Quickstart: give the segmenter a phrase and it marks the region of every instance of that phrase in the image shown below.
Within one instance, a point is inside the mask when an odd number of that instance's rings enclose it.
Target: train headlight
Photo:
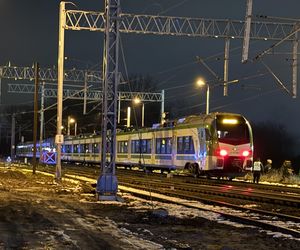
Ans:
[[[248,157],[250,154],[251,153],[247,150],[246,150],[242,152],[242,154],[244,157]]]
[[[228,154],[226,150],[225,149],[221,149],[220,152],[220,156],[224,156],[223,157],[227,155]]]

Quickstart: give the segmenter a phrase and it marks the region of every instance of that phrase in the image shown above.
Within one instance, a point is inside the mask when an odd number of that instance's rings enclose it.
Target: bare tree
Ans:
[[[260,157],[264,162],[268,159],[272,159],[274,167],[280,167],[283,161],[292,159],[295,156],[296,138],[290,134],[282,124],[275,123],[270,121],[260,123],[252,124],[253,129],[254,145],[254,157]]]

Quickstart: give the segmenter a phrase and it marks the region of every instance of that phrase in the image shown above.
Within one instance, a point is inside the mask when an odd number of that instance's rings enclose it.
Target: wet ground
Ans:
[[[235,227],[214,222],[201,217],[192,216],[183,218],[172,216],[158,216],[152,211],[159,208],[149,205],[148,209],[135,207],[135,200],[124,194],[119,194],[124,197],[124,202],[101,202],[96,200],[93,188],[86,184],[64,181],[60,184],[55,183],[53,177],[21,171],[12,167],[10,168],[0,165],[0,249],[224,249],[264,249],[299,249],[300,241],[269,235],[256,228],[244,227]]]

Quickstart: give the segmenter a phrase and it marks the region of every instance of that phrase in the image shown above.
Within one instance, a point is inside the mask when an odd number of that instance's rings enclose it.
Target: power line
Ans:
[[[176,4],[175,4],[172,6],[163,11],[159,12],[158,15],[165,13],[182,5],[188,1],[190,0],[184,0],[180,2]]]

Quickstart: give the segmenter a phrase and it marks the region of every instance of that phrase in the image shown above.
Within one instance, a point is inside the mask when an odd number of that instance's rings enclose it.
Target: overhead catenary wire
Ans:
[[[159,15],[164,14],[165,13],[182,5],[191,0],[182,0],[182,1],[178,3],[173,5],[165,10],[162,11],[157,14]]]
[[[291,95],[291,93],[285,86],[282,82],[274,73],[270,68],[268,65],[266,65],[261,59],[261,62],[270,73],[275,79],[276,81],[282,88],[283,89],[289,94]]]
[[[120,35],[119,39],[120,39],[121,52],[124,65],[125,71],[126,76],[129,81],[129,79],[128,73],[127,66],[124,53],[122,41]],[[142,147],[141,143],[139,143],[140,149],[140,157],[143,162],[141,163],[145,164],[145,159],[142,151]],[[152,206],[154,209],[154,205],[152,199],[152,194],[151,196],[152,191],[151,187],[149,184],[148,189],[150,196]],[[135,110],[133,110],[135,121],[137,125],[137,116]],[[142,134],[140,130],[138,130],[138,135],[140,141],[142,137]],[[129,83],[129,89],[131,93],[132,91],[130,84],[130,80]],[[148,176],[147,174],[146,176]]]
[[[234,101],[229,103],[211,108],[212,111],[216,111],[229,106],[235,105],[235,104],[244,102],[252,100],[260,97],[266,95],[271,94],[280,90],[280,88],[275,88],[277,89],[274,89],[257,94],[249,97],[247,97],[243,99],[239,99],[238,101]],[[200,106],[205,105],[204,101],[203,103],[202,103],[187,107],[185,107],[177,109],[179,111],[187,110],[192,108],[196,108]]]
[[[160,75],[174,71],[176,71],[177,72],[174,74],[170,76],[172,77],[169,77],[161,82],[156,84],[156,86],[160,86],[165,84],[169,84],[168,79],[171,78],[171,79],[176,77],[176,73],[178,73],[179,70],[190,66],[195,65],[198,63],[197,56],[193,61],[187,62],[162,71],[157,72],[153,74],[154,76],[157,75],[157,76]],[[213,59],[218,59],[219,57],[224,55],[224,51],[222,51],[210,56],[202,58],[200,59],[204,62],[210,61]],[[243,46],[238,46],[230,49],[231,54],[231,58],[236,56],[240,56],[241,55],[237,52],[234,54],[232,54],[233,51],[237,51],[241,49],[242,47]],[[259,41],[256,41],[252,43],[252,45],[258,42]],[[254,50],[257,51],[261,51],[258,49]]]

